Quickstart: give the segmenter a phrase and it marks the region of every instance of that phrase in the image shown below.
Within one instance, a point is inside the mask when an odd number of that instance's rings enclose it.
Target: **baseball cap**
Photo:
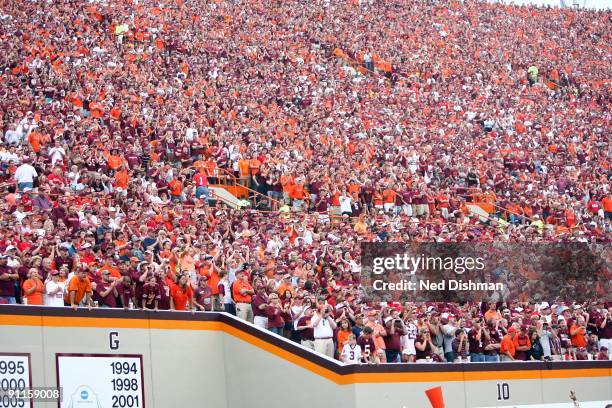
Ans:
[[[508,333],[516,333],[516,328],[513,326],[508,329]]]

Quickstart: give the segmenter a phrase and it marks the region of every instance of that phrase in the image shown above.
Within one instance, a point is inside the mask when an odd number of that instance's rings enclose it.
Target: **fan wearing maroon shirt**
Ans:
[[[471,362],[485,362],[484,351],[485,335],[482,326],[482,322],[480,318],[474,320],[472,329],[469,331],[468,336],[470,359]]]
[[[267,311],[269,299],[264,285],[260,284],[256,286],[256,293],[253,297],[252,304],[254,320],[254,324],[259,327],[263,329],[268,329],[268,315]]]
[[[15,291],[15,281],[19,279],[19,274],[7,265],[7,258],[5,254],[0,254],[0,304],[16,304]]]
[[[268,305],[266,309],[266,313],[268,318],[268,330],[277,334],[282,337],[283,333],[284,325],[283,311],[278,294],[276,293],[271,293],[268,298]]]
[[[404,325],[401,319],[394,319],[388,316],[385,320],[386,335],[383,338],[385,345],[385,352],[388,363],[393,363],[400,362],[401,344],[401,338],[405,333]]]
[[[135,304],[137,307],[141,307],[141,302],[143,298],[143,289],[146,279],[140,279],[146,272],[148,277],[148,275],[152,274],[153,267],[150,264],[146,263],[141,264],[140,267],[136,267],[132,266],[130,262],[124,262],[119,265],[121,275],[128,276],[130,277],[133,283],[134,296],[135,300]]]
[[[602,307],[601,312],[598,319],[596,319],[596,322],[598,330],[599,345],[600,349],[606,348],[609,358],[612,359],[612,316],[609,308],[607,309]]]
[[[119,293],[119,297],[122,305],[124,309],[128,309],[131,301],[133,305],[136,305],[135,298],[135,292],[133,284],[130,276],[123,276],[121,280],[120,279],[120,284],[117,284],[117,289]]]
[[[498,321],[494,318],[489,321],[487,327],[483,327],[484,331],[485,340],[484,341],[484,356],[485,362],[499,362],[499,351],[501,344],[502,334],[498,327]]]
[[[428,357],[432,359],[436,358],[436,346],[433,344],[430,330],[426,327],[422,327],[419,332],[415,340],[416,358],[416,362],[427,360]]]
[[[363,328],[361,333],[357,339],[357,344],[361,347],[362,353],[363,358],[365,362],[368,362],[370,358],[373,354],[372,354],[375,349],[375,345],[373,339],[373,329],[368,326]]]
[[[314,351],[314,331],[311,325],[311,320],[313,313],[313,308],[307,308],[304,312],[302,317],[298,321],[296,328],[299,334],[300,338],[301,345],[306,347]]]
[[[54,257],[55,269],[59,270],[63,265],[66,265],[69,269],[71,272],[73,269],[73,258],[69,256],[68,248],[64,246],[61,246],[58,251],[58,255]]]
[[[157,283],[157,279],[155,275],[151,273],[142,288],[142,308],[145,310],[153,309],[155,311],[159,311],[159,304],[161,297],[161,291],[159,286]]]
[[[171,310],[171,287],[168,281],[170,279],[166,277],[164,272],[157,272],[157,279],[159,290],[160,295],[159,306],[158,304],[160,310]]]
[[[118,292],[117,287],[120,283],[120,280],[110,281],[110,273],[108,270],[104,270],[101,275],[102,275],[101,280],[95,282],[95,287],[93,295],[93,300],[98,302],[100,307],[112,308],[116,308],[117,304],[116,300],[118,296]],[[92,281],[92,287],[94,286]]]
[[[199,280],[199,286],[195,289],[194,294],[194,304],[198,310],[203,311],[212,311],[212,291],[208,284],[208,275],[202,275]]]

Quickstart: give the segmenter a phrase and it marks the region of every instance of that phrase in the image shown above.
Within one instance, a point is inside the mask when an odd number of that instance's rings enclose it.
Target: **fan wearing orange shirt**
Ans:
[[[610,220],[612,220],[612,195],[608,194],[607,196],[602,199],[602,204],[604,211],[605,215],[605,219]]]
[[[373,201],[374,207],[375,208],[380,210],[383,209],[383,196],[379,190],[377,189],[374,193],[373,197]]]
[[[180,311],[191,310],[193,309],[193,290],[189,282],[189,278],[187,274],[178,275],[178,280],[176,284],[172,285],[171,292],[171,309]]]
[[[213,301],[212,303],[213,311],[223,311],[219,296],[219,284],[221,280],[219,276],[220,268],[215,265],[210,257],[206,257],[199,268],[198,272],[200,276],[207,276],[207,284],[210,288]]]
[[[128,171],[126,166],[120,165],[118,170],[115,174],[114,183],[115,188],[117,192],[125,196],[127,195],[128,184],[129,178]]]
[[[169,183],[168,185],[171,198],[173,201],[182,201],[183,184],[182,180],[176,179],[178,178],[173,178]]]
[[[303,184],[302,180],[298,179],[289,193],[290,198],[293,200],[293,206],[295,210],[300,210],[303,206],[306,195],[306,191]]]
[[[92,295],[93,293],[90,279],[87,275],[87,270],[81,269],[71,278],[68,284],[67,293],[65,298],[65,302],[70,304],[71,307],[76,310],[80,306],[86,306],[91,309],[92,301]]]
[[[119,153],[117,149],[114,149],[110,152],[105,152],[104,155],[107,160],[107,164],[110,169],[113,170],[118,170],[120,167],[122,163],[122,158],[118,155]]]
[[[43,299],[44,285],[40,277],[37,269],[33,268],[28,271],[29,278],[23,283],[22,287],[24,295],[24,299],[27,299],[27,305],[43,305]]]
[[[387,188],[382,192],[383,204],[383,208],[385,212],[389,212],[393,210],[395,208],[395,204],[397,196],[397,193],[391,188]]]
[[[41,147],[42,137],[41,133],[40,133],[36,131],[32,131],[29,135],[28,138],[28,142],[29,142],[31,146],[33,151],[38,154],[40,151]]]
[[[499,350],[501,361],[515,361],[516,350],[514,341],[514,337],[517,335],[517,331],[515,327],[511,326],[508,330],[508,334],[504,336],[500,344],[500,350]]]
[[[586,323],[584,317],[579,316],[576,321],[572,324],[570,328],[570,332],[571,344],[578,348],[584,348],[587,346]]]

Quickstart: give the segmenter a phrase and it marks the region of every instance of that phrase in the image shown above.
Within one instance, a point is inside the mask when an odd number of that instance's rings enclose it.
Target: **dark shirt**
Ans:
[[[146,284],[142,286],[141,295],[143,306],[146,304],[147,308],[151,308],[155,307],[155,300],[157,300],[159,307],[159,302],[161,298],[161,290],[158,284],[153,285],[151,284]]]
[[[483,353],[484,349],[484,340],[485,342],[484,330],[481,334],[481,336],[480,340],[477,340],[476,337],[478,331],[474,329],[473,329],[468,333],[469,349],[470,353]]]
[[[160,282],[158,284],[160,296],[160,300],[158,306],[159,310],[170,310],[171,305],[170,300],[170,296],[171,288],[166,283]]]
[[[314,329],[312,328],[305,328],[307,329],[299,330],[299,333],[301,340],[313,340],[314,342]],[[299,319],[297,326],[306,326],[310,324],[311,318],[312,317],[307,317],[305,316]]]
[[[212,291],[208,285],[203,286],[205,287],[199,287],[195,289],[194,294],[194,299],[196,302],[204,307],[206,311],[212,311],[211,299]]]
[[[112,308],[117,308],[117,303],[116,298],[112,289],[109,294],[105,298],[101,294],[104,292],[112,285],[112,282],[107,282],[101,281],[97,283],[96,289],[93,294],[92,299],[99,302],[99,305],[105,305]]]
[[[393,334],[390,333],[390,329],[387,329],[387,335],[382,337],[385,343],[385,349],[390,350],[401,351],[401,337],[404,333],[403,330],[396,328]]]
[[[267,296],[255,295],[252,300],[253,315],[256,316],[264,317],[268,317],[267,311],[266,308],[262,309],[260,309],[261,304],[266,304],[268,303],[267,298]]]
[[[0,280],[0,297],[15,297],[15,292],[14,279],[8,280]],[[3,264],[0,268],[0,276],[13,274],[14,273],[13,269]]]

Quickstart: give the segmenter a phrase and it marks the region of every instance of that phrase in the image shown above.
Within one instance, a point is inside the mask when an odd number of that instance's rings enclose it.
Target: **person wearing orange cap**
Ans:
[[[515,327],[511,326],[508,330],[507,334],[503,338],[501,342],[500,349],[500,353],[501,361],[515,361],[516,350],[515,347],[514,338],[516,335],[517,331]]]

